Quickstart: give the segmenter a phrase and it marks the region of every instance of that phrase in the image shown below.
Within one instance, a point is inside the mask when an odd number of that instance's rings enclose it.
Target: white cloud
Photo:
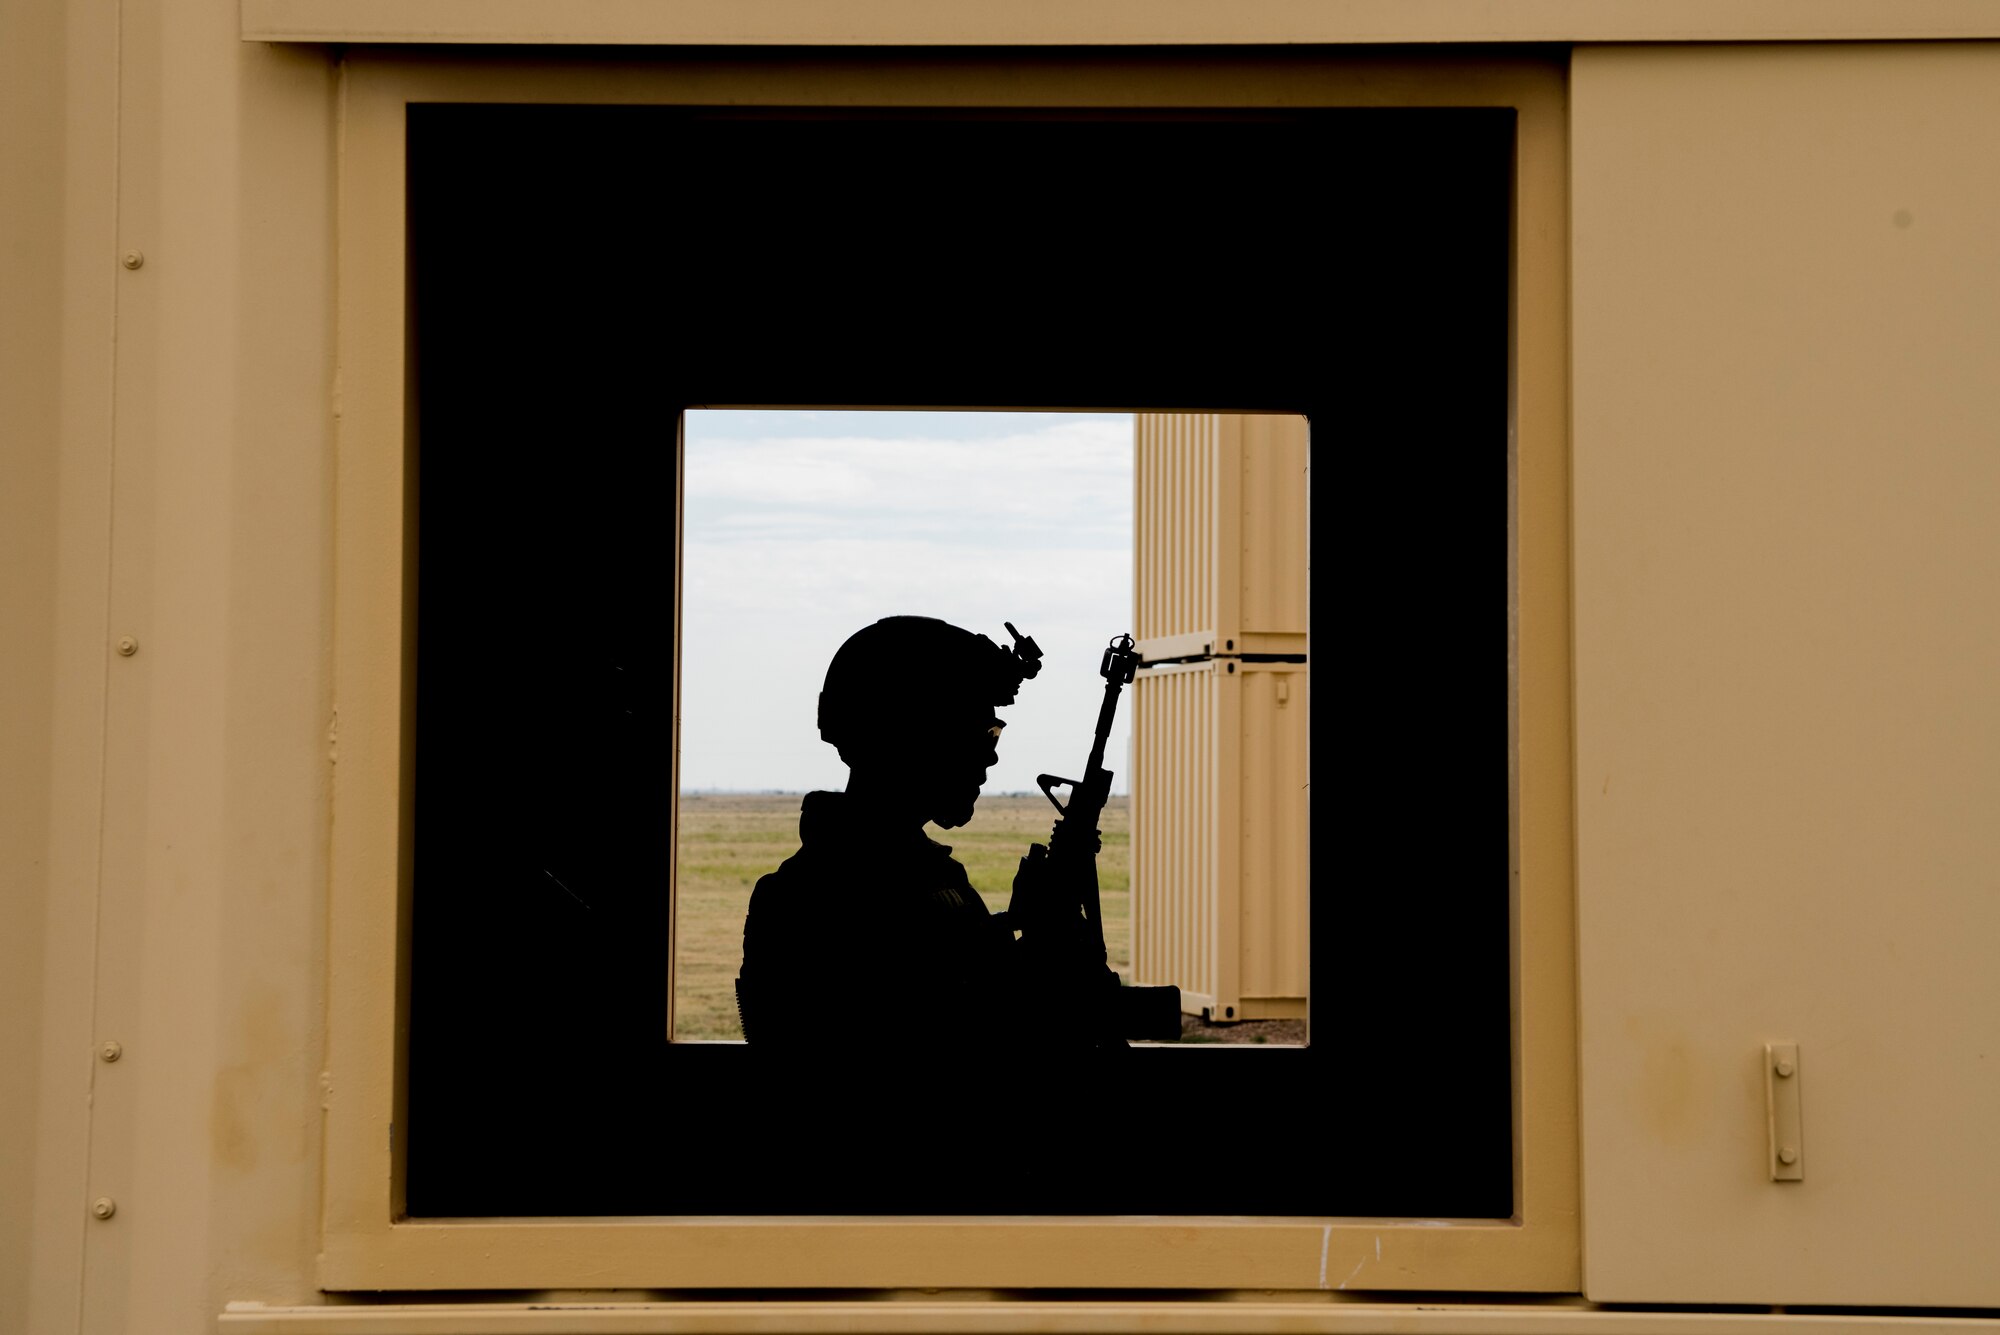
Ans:
[[[717,536],[763,537],[772,524],[795,521],[820,528],[841,516],[906,533],[922,531],[996,539],[1010,530],[1066,530],[1103,540],[1130,533],[1132,428],[1128,416],[1112,420],[1055,420],[1043,428],[972,440],[936,436],[892,439],[853,435],[767,436],[698,446],[692,422],[685,480],[690,515],[715,524]]]
[[[1110,579],[1121,583],[1116,599],[1130,618],[1130,553],[1090,548],[1017,550],[1001,544],[836,537],[821,540],[767,537],[757,542],[688,541],[686,606],[720,613],[735,609],[777,617],[833,607],[856,614],[885,604],[901,608],[936,605],[943,599],[964,608],[1030,606],[1056,613],[1074,606],[1104,604],[1103,585]]]
[[[690,413],[687,438],[684,557],[682,774],[684,786],[758,788],[838,786],[845,773],[813,728],[814,703],[826,663],[847,635],[883,615],[935,615],[1004,642],[1004,619],[1036,637],[1049,657],[1040,679],[1024,686],[988,790],[1029,789],[1037,771],[1072,773],[1083,763],[1101,689],[1095,667],[1106,639],[1131,627],[1131,418],[1123,415],[757,413],[754,433],[732,413]],[[1126,752],[1123,716],[1110,751],[1115,770]]]

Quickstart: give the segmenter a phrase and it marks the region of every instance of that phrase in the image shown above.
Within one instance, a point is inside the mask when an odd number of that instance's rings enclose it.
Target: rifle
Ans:
[[[1122,634],[1111,639],[1098,670],[1106,683],[1088,761],[1081,780],[1041,773],[1036,782],[1058,813],[1048,845],[1032,844],[1020,864],[1016,888],[1048,900],[1054,932],[1069,939],[1059,945],[1088,1019],[1092,1045],[1124,1046],[1127,1038],[1175,1040],[1181,1031],[1178,987],[1122,987],[1117,973],[1109,968],[1095,858],[1101,845],[1100,823],[1113,775],[1102,763],[1122,687],[1132,682],[1140,661],[1131,635]],[[1069,801],[1058,800],[1056,788],[1070,788]],[[1010,623],[1006,629],[1020,640]]]

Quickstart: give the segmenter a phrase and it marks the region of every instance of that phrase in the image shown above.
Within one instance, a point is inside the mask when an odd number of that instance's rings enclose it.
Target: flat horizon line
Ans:
[[[723,796],[803,796],[807,792],[816,790],[780,788],[735,788],[712,787],[708,788],[685,788],[678,791],[680,797]],[[981,797],[1041,797],[1039,790],[1003,790],[990,793],[982,793]],[[1109,795],[1113,799],[1128,797],[1129,793],[1115,792]]]

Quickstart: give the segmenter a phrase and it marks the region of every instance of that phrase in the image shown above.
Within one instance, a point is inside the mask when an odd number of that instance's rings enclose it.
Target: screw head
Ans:
[[[142,252],[136,249],[126,250],[121,258],[122,266],[129,270],[136,270],[142,267],[145,261]]]
[[[1789,1077],[1793,1075],[1795,1068],[1792,1062],[1788,1060],[1780,1060],[1775,1067],[1775,1072],[1780,1077]]]
[[[116,643],[117,652],[122,656],[130,657],[136,653],[138,648],[138,643],[135,637],[127,635],[120,637]]]
[[[103,1062],[110,1063],[118,1061],[122,1055],[122,1045],[114,1040],[107,1040],[101,1044],[98,1050],[98,1055]]]
[[[1799,1157],[1798,1151],[1793,1147],[1787,1146],[1780,1149],[1778,1155],[1780,1163],[1788,1166],[1796,1163]]]
[[[107,1220],[115,1214],[117,1208],[115,1203],[110,1197],[101,1197],[92,1203],[91,1212],[98,1220]]]

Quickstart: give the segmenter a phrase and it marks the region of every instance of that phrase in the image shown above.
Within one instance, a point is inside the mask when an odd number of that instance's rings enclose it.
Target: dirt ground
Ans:
[[[1185,1044],[1220,1043],[1304,1046],[1307,1040],[1307,1022],[1303,1020],[1258,1020],[1219,1024],[1206,1023],[1199,1016],[1182,1015],[1181,1042]]]

